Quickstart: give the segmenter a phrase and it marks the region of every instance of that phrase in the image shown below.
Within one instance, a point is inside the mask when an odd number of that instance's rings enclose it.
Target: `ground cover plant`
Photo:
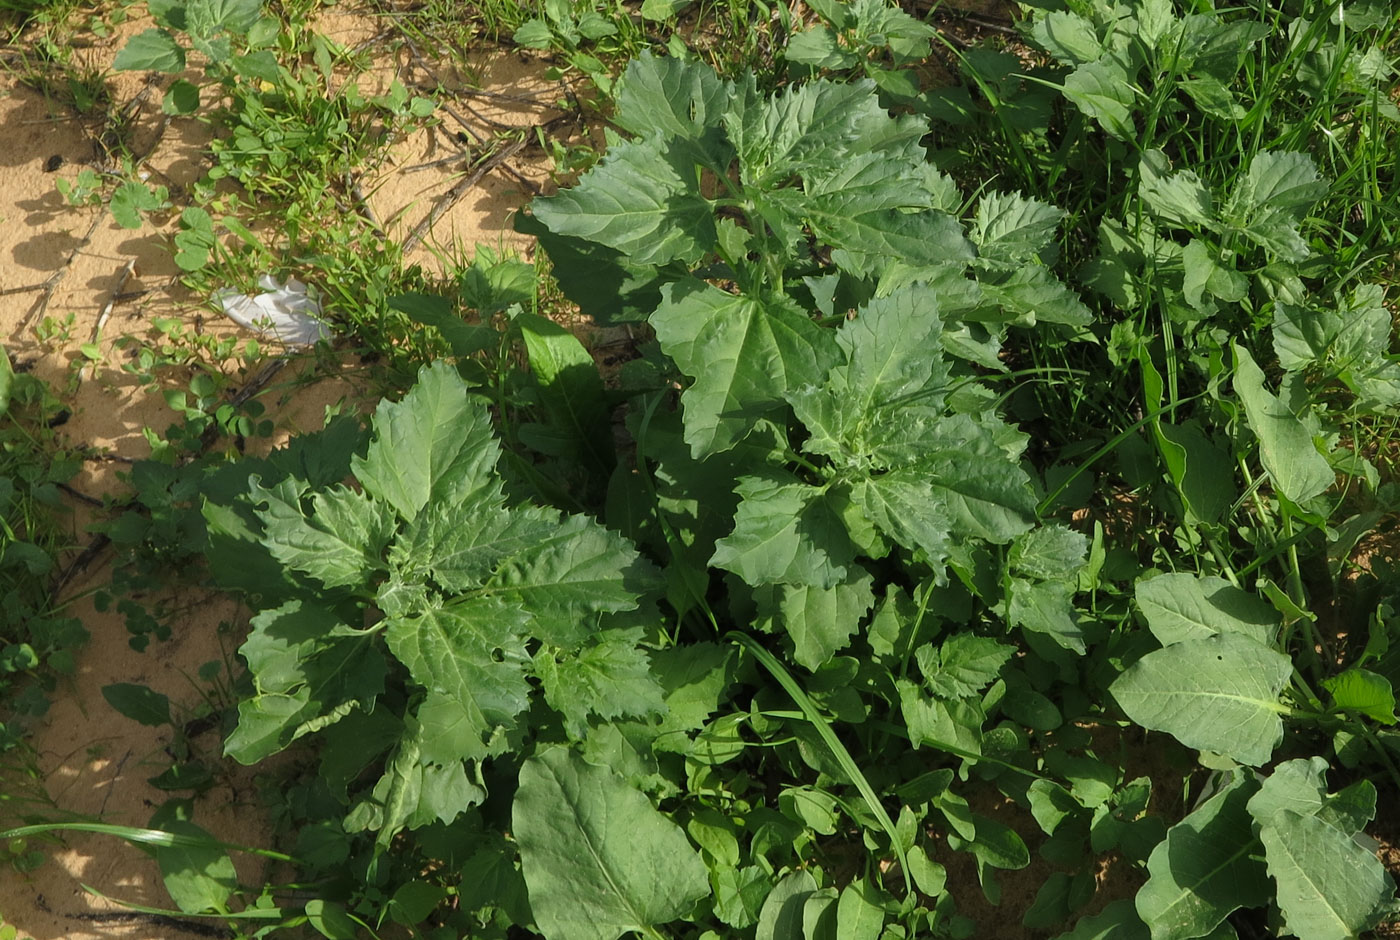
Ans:
[[[1400,797],[1392,441],[1400,368],[1392,349],[1396,15],[1383,5],[1255,4],[1226,11],[1166,1],[1038,3],[1020,20],[1017,52],[953,47],[965,85],[931,89],[916,71],[946,37],[904,9],[824,2],[780,26],[790,40],[764,69],[717,69],[679,44],[642,51],[595,85],[611,101],[607,152],[574,184],[534,200],[515,225],[538,239],[558,291],[596,324],[633,326],[634,356],[606,380],[581,340],[545,316],[534,267],[485,255],[446,292],[419,281],[382,304],[422,328],[426,361],[364,421],[346,415],[266,456],[137,465],[145,501],[122,525],[168,527],[181,555],[252,610],[237,682],[225,691],[225,757],[251,766],[290,750],[272,799],[289,884],[238,885],[227,851],[198,827],[198,803],[175,800],[129,836],[152,846],[180,913],[218,917],[245,934],[300,928],[333,939],[399,926],[424,937],[957,937],[994,935],[1007,921],[1060,938],[1362,937],[1400,911],[1376,842],[1398,837],[1378,808]],[[600,12],[557,5],[513,28],[522,45],[558,44],[576,69],[579,42],[614,36]],[[167,698],[133,685],[110,688],[109,701],[133,720],[174,726]],[[1024,905],[1007,906],[1019,872],[1033,879]]]

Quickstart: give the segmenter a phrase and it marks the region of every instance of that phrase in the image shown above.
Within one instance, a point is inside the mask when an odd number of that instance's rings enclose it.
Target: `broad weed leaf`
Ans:
[[[916,683],[898,679],[896,683],[899,695],[901,712],[908,730],[910,745],[916,749],[925,745],[962,757],[975,759],[981,755],[982,741],[982,724],[986,717],[976,699],[942,699],[928,697]]]
[[[788,874],[774,886],[763,904],[760,914],[755,940],[782,940],[805,936],[803,925],[803,914],[806,903],[817,892],[817,884],[811,873],[804,869]]]
[[[500,452],[485,404],[472,396],[453,366],[441,360],[420,370],[417,383],[400,402],[381,401],[373,418],[374,437],[365,456],[352,458],[352,470],[368,495],[390,503],[405,520],[412,520],[432,499],[448,503],[468,498],[474,492],[499,487],[494,470]]]
[[[710,205],[687,181],[694,168],[683,165],[684,150],[668,151],[665,137],[658,135],[638,141],[620,143],[574,187],[532,202],[533,216],[557,234],[588,239],[624,253],[634,265],[662,265],[677,260],[690,264],[698,262],[716,243],[715,223]]]
[[[528,659],[520,632],[528,620],[519,608],[490,598],[457,603],[390,620],[384,634],[389,648],[407,668],[414,681],[429,692],[417,715],[424,729],[422,748],[425,759],[440,763],[485,757],[504,743],[492,741],[497,732],[514,727],[515,717],[528,705],[529,687],[524,673]]]
[[[722,80],[711,68],[697,60],[658,56],[646,52],[631,60],[617,86],[615,124],[639,136],[648,136],[659,132],[695,140],[702,139],[708,129],[718,127],[734,93],[733,83]]]
[[[533,657],[533,671],[541,681],[546,701],[564,716],[565,729],[576,741],[585,737],[587,717],[591,714],[607,719],[661,714],[665,711],[664,690],[651,673],[647,652],[637,646],[642,637],[641,628],[608,630],[601,632],[593,642],[577,651],[567,652],[545,647]]]
[[[1187,170],[1170,172],[1166,155],[1161,150],[1148,150],[1139,160],[1139,195],[1148,209],[1161,220],[1172,226],[1200,229],[1214,229],[1216,224],[1213,199],[1209,190],[1194,172]]]
[[[820,380],[838,357],[832,337],[799,311],[786,305],[769,304],[740,295],[732,295],[697,280],[666,285],[663,304],[650,318],[663,350],[674,359],[681,371],[695,380],[683,394],[685,437],[697,459],[729,449],[751,431],[759,419],[783,405],[783,393]]]
[[[1033,41],[1064,65],[1073,67],[1095,61],[1102,56],[1104,50],[1093,24],[1085,18],[1070,12],[1054,11],[1037,18],[1032,25],[1030,34]]]
[[[1339,708],[1364,715],[1382,724],[1395,724],[1397,720],[1395,712],[1396,702],[1391,682],[1383,676],[1365,669],[1351,668],[1334,677],[1324,680],[1324,685],[1332,695],[1334,704]]]
[[[1064,81],[1063,92],[1083,113],[1097,121],[1109,135],[1121,140],[1131,140],[1137,135],[1132,119],[1132,110],[1137,100],[1128,73],[1119,65],[1106,61],[1095,61],[1078,67]]]
[[[990,638],[964,632],[952,635],[937,648],[930,644],[919,648],[916,654],[916,659],[925,682],[932,693],[940,698],[951,699],[973,697],[997,679],[1002,668],[1015,652],[1015,648]]]
[[[1326,491],[1335,483],[1335,475],[1330,465],[1314,444],[1314,420],[1309,422],[1299,418],[1281,400],[1264,389],[1263,374],[1248,352],[1237,344],[1235,348],[1236,364],[1234,388],[1244,407],[1249,424],[1259,441],[1260,460],[1278,490],[1294,503],[1302,503]]]
[[[1135,598],[1154,635],[1165,646],[1224,633],[1241,634],[1266,645],[1272,644],[1279,622],[1278,614],[1267,602],[1215,576],[1201,577],[1187,573],[1169,573],[1136,582]]]
[[[112,66],[115,71],[154,70],[169,74],[179,73],[185,69],[185,52],[170,33],[162,29],[152,28],[132,37],[116,56]]]
[[[363,585],[371,574],[383,567],[383,553],[394,533],[397,522],[390,504],[372,500],[353,490],[339,486],[314,494],[310,516],[303,513],[295,487],[288,480],[272,489],[263,488],[256,480],[250,484],[250,496],[255,504],[266,504],[257,511],[264,530],[262,541],[272,555],[285,566],[310,575],[329,588]]]
[[[501,559],[485,588],[491,594],[511,599],[532,616],[531,634],[558,647],[577,648],[595,631],[597,615],[636,609],[639,597],[655,585],[655,573],[626,539],[582,515],[559,517],[551,510],[516,510],[517,515],[528,513],[531,520],[553,520],[552,528],[546,532],[538,531],[534,540]]]
[[[519,846],[522,868],[536,924],[548,940],[613,940],[631,931],[644,931],[688,915],[694,903],[711,892],[705,866],[679,827],[655,809],[649,800],[610,770],[589,765],[566,748],[546,748],[523,763],[513,811],[513,834]]]
[[[750,477],[740,480],[737,490],[741,498],[732,533],[717,542],[710,565],[732,571],[750,585],[777,584],[808,585],[826,590],[845,580],[855,553],[843,521],[822,489],[773,477]]]
[[[994,268],[1011,270],[1034,260],[1053,243],[1057,227],[1065,216],[1064,211],[1016,193],[1011,194],[992,192],[984,196],[979,203],[973,226],[973,240],[977,246],[979,264]]]
[[[1272,894],[1263,865],[1256,858],[1259,848],[1246,806],[1256,787],[1238,772],[1221,789],[1168,831],[1167,838],[1154,849],[1147,864],[1149,879],[1134,899],[1137,913],[1150,929],[1152,940],[1186,940],[1209,935],[1234,909],[1265,905]]]
[[[1026,264],[1004,272],[987,272],[979,275],[978,285],[986,299],[1000,305],[1008,312],[1018,316],[1018,325],[1032,326],[1039,322],[1064,324],[1071,326],[1086,326],[1093,322],[1093,315],[1077,294],[1056,277],[1048,268],[1034,264]],[[997,362],[996,368],[1005,369],[1004,363]]]
[[[204,841],[207,845],[178,844],[157,847],[154,853],[165,887],[180,911],[192,914],[227,911],[229,898],[238,885],[238,877],[232,860],[228,853],[208,831],[186,820],[178,819],[163,819],[157,826],[153,820],[152,826],[174,834]]]
[[[794,661],[813,672],[847,646],[858,629],[859,622],[874,604],[871,575],[857,566],[853,566],[846,580],[827,589],[806,585],[775,585],[760,593],[760,617],[771,617],[787,634],[792,643]]]
[[[1116,679],[1109,690],[1129,717],[1144,728],[1168,732],[1189,747],[1216,752],[1252,767],[1266,763],[1283,737],[1282,715],[1286,710],[1278,701],[1294,670],[1289,657],[1252,638],[1234,633],[1223,633],[1205,639],[1187,641],[1147,654]]]
[[[1291,809],[1280,809],[1260,832],[1269,872],[1277,886],[1277,901],[1290,932],[1304,940],[1348,940],[1374,924],[1376,912],[1394,897],[1394,883],[1375,854],[1315,815],[1303,815]]]

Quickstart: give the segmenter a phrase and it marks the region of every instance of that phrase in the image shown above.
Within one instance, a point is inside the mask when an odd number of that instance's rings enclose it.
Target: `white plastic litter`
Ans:
[[[231,287],[214,291],[213,299],[220,303],[225,314],[241,325],[273,338],[289,346],[311,345],[332,335],[331,330],[319,317],[321,310],[319,302],[307,294],[307,285],[291,277],[284,285],[269,275],[262,275],[257,282],[264,292],[255,296],[241,293]]]

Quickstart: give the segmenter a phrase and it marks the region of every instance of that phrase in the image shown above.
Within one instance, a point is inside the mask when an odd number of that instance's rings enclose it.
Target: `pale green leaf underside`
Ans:
[[[1250,766],[1265,764],[1283,736],[1282,715],[1286,710],[1278,700],[1292,673],[1291,659],[1252,639],[1236,634],[1221,634],[1201,640],[1186,641],[1148,654],[1127,670],[1111,685],[1111,693],[1131,719],[1143,727],[1170,733],[1187,746],[1221,753]]]

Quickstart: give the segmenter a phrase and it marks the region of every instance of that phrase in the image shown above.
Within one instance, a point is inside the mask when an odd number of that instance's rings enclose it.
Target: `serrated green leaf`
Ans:
[[[273,556],[285,566],[312,576],[329,588],[366,585],[373,573],[384,568],[383,554],[397,527],[393,509],[386,503],[371,500],[359,492],[340,486],[313,495],[311,515],[303,513],[295,487],[288,480],[271,489],[262,487],[255,479],[248,489],[254,504],[266,504],[256,511],[263,526],[262,542]]]
[[[790,62],[815,68],[838,69],[850,68],[859,62],[859,57],[853,52],[843,47],[835,34],[825,24],[818,24],[790,36],[783,50],[783,56]]]
[[[900,698],[900,708],[908,730],[910,745],[916,749],[926,744],[936,749],[943,750],[958,756],[975,758],[981,755],[982,741],[981,727],[985,717],[980,706],[974,700],[956,699],[947,700],[931,698],[923,693],[917,684],[899,679],[896,684]]]
[[[1236,365],[1234,387],[1244,407],[1251,428],[1259,440],[1261,462],[1281,493],[1297,504],[1327,491],[1335,481],[1334,471],[1313,443],[1314,435],[1309,424],[1295,415],[1284,402],[1265,390],[1263,374],[1246,349],[1235,345]]]
[[[566,516],[553,523],[553,527],[500,561],[486,587],[489,592],[514,599],[534,618],[533,634],[558,647],[575,648],[594,632],[597,615],[636,609],[639,597],[654,584],[654,573],[627,540],[584,516]],[[557,518],[552,511],[533,511],[533,519]]]
[[[154,70],[170,74],[180,73],[185,67],[185,52],[170,33],[163,29],[152,28],[132,37],[114,59],[112,68],[117,71],[142,70]]]
[[[535,218],[559,235],[584,238],[623,252],[634,265],[663,265],[674,260],[695,264],[716,244],[715,222],[709,202],[691,188],[692,168],[680,164],[685,151],[667,153],[667,138],[659,134],[637,141],[625,142],[611,148],[606,157],[583,177],[577,185],[553,196],[537,198],[531,205]]]
[[[639,136],[647,136],[658,132],[698,140],[711,128],[717,128],[734,92],[732,84],[721,79],[711,68],[699,61],[667,56],[656,56],[647,51],[629,61],[616,89],[616,114],[613,120],[618,126]]]
[[[1033,529],[1017,538],[1013,543],[1009,556],[1009,562],[1012,568],[1025,575],[1044,580],[1074,580],[1085,563],[1089,542],[1088,538],[1060,523],[1050,523]]]
[[[1393,898],[1394,884],[1375,854],[1320,818],[1282,808],[1260,832],[1268,868],[1277,885],[1277,902],[1291,933],[1308,940],[1343,940],[1357,936],[1376,921],[1384,905]]]
[[[1026,326],[1037,322],[1058,323],[1073,326],[1084,326],[1093,322],[1093,314],[1076,293],[1059,280],[1047,267],[1027,263],[1009,271],[996,273],[987,272],[979,276],[978,283],[986,299],[1001,306],[1010,314],[1017,316]]]
[[[371,496],[388,501],[405,520],[411,520],[432,500],[444,503],[458,502],[482,491],[500,487],[493,470],[500,453],[485,404],[471,394],[453,366],[441,360],[422,368],[417,383],[400,402],[381,401],[374,414],[374,436],[364,457],[352,458],[352,472]]]
[[[1065,216],[1064,211],[1018,193],[991,192],[983,196],[978,205],[973,228],[973,240],[978,250],[978,262],[993,268],[1012,270],[1034,260],[1053,243],[1058,226]]]
[[[530,688],[524,673],[528,658],[520,632],[527,621],[523,610],[495,600],[472,600],[389,620],[385,633],[387,646],[428,694],[417,715],[425,731],[421,745],[423,760],[439,763],[486,757],[505,744],[491,740],[499,732],[514,727],[516,716],[528,706]]]
[[[751,431],[757,421],[782,405],[784,392],[818,381],[838,359],[833,339],[803,314],[786,306],[769,305],[743,296],[731,295],[698,281],[682,281],[663,288],[663,304],[649,319],[664,350],[694,382],[683,394],[686,439],[696,459],[726,450]]]
[[[1287,710],[1277,701],[1292,675],[1292,660],[1250,637],[1225,632],[1202,640],[1186,641],[1146,655],[1116,679],[1109,690],[1131,719],[1143,727],[1170,733],[1185,745],[1226,755],[1246,765],[1259,766],[1267,762],[1283,735],[1282,714]]]
[[[942,698],[965,698],[977,695],[997,678],[1002,668],[1015,652],[1015,648],[969,632],[961,632],[951,636],[936,649],[931,644],[918,648],[916,659],[928,687],[935,696]]]
[[[546,748],[523,763],[512,816],[534,920],[547,940],[613,940],[630,931],[643,931],[688,915],[695,902],[710,893],[705,867],[679,827],[658,812],[644,796],[609,770],[588,765],[565,748]]]
[[[792,641],[794,661],[811,671],[815,671],[848,645],[851,637],[857,630],[861,619],[874,603],[871,574],[853,565],[853,572],[843,581],[829,588],[821,588],[808,585],[775,585],[771,589],[773,609],[766,612],[773,615]],[[760,616],[765,613],[766,603],[760,600]]]
[[[733,648],[707,642],[660,650],[652,655],[652,671],[665,691],[666,712],[661,727],[663,731],[692,731],[703,727],[718,708],[733,678],[732,669]]]
[[[1083,631],[1074,612],[1072,599],[1076,587],[1068,582],[1052,581],[1033,582],[1014,577],[1010,583],[1009,600],[1007,614],[1009,622],[1024,629],[1047,635],[1059,645],[1081,656],[1086,652]]]
[[[1210,192],[1193,171],[1185,170],[1171,173],[1166,154],[1159,150],[1150,150],[1143,153],[1139,161],[1139,195],[1149,211],[1171,226],[1212,229],[1216,224],[1213,200]]]
[[[665,713],[664,689],[651,673],[647,653],[636,645],[642,637],[641,628],[605,630],[594,642],[575,652],[561,653],[548,648],[535,655],[533,668],[542,685],[546,700],[564,716],[566,731],[577,740],[584,736],[587,717],[591,714],[607,719],[629,716],[637,717]]]
[[[1295,152],[1262,151],[1252,158],[1248,171],[1238,184],[1239,189],[1234,195],[1240,204],[1256,210],[1268,207],[1287,210],[1296,220],[1328,192],[1329,185],[1318,173],[1313,158],[1307,154]]]
[[[1264,868],[1256,858],[1259,844],[1251,829],[1246,805],[1255,788],[1240,774],[1168,831],[1167,838],[1154,849],[1148,861],[1149,879],[1134,899],[1137,912],[1150,929],[1152,940],[1186,940],[1207,935],[1235,909],[1265,905],[1272,895]]]
[[[1135,598],[1153,633],[1164,646],[1223,633],[1234,633],[1249,637],[1263,644],[1272,644],[1279,621],[1278,614],[1267,602],[1230,584],[1223,579],[1211,576],[1202,577],[1184,573],[1170,573],[1138,581],[1135,586]]]
[[[298,737],[342,718],[357,702],[369,704],[383,691],[387,668],[383,655],[368,638],[335,636],[331,633],[344,625],[336,612],[301,600],[292,600],[275,609],[262,611],[251,620],[251,632],[239,651],[247,662],[257,692],[239,703],[237,727],[225,742],[225,753],[246,766],[281,750]]]
[[[737,489],[741,498],[732,533],[718,541],[710,565],[735,572],[749,585],[778,584],[810,585],[826,590],[845,580],[855,553],[844,524],[821,489],[780,479],[748,477],[741,480]]]

